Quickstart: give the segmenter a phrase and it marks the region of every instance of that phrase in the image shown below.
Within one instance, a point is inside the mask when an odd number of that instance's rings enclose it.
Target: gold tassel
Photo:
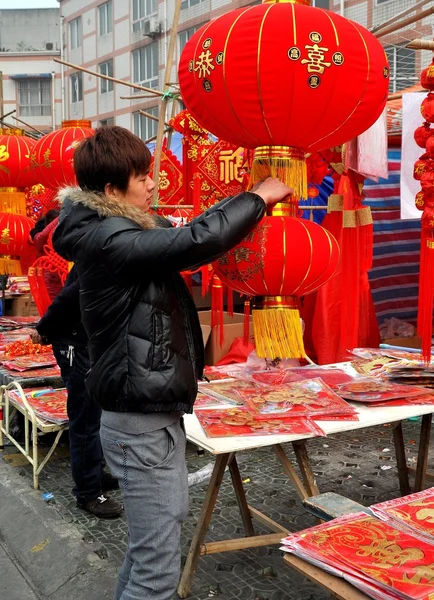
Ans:
[[[0,188],[0,212],[3,213],[15,214],[25,216],[26,214],[26,200],[25,193],[17,190],[17,188],[11,188],[8,187],[4,188]]]
[[[248,189],[250,189],[259,182],[264,180],[268,177],[273,177],[280,180],[294,190],[294,196],[296,199],[307,198],[307,175],[306,158],[304,152],[295,148],[284,146],[261,146],[255,150]]]
[[[288,296],[281,297],[267,297],[255,298],[252,314],[256,349],[257,355],[261,358],[304,358],[305,354],[300,316],[295,298]]]

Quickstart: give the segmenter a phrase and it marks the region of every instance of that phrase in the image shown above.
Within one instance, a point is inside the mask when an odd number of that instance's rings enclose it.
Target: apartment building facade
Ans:
[[[10,115],[5,117],[6,122],[29,130],[33,127],[45,134],[60,126],[62,118],[62,87],[60,66],[52,60],[61,56],[60,25],[60,10],[56,9],[8,9],[0,10],[0,111],[2,115]],[[15,116],[21,121],[13,121]]]
[[[174,10],[174,0],[59,0],[63,26],[63,57],[70,63],[123,80],[162,90],[167,58],[170,32]],[[140,114],[139,110],[158,116],[158,99],[153,97],[132,99],[124,97],[144,96],[125,86],[100,79],[69,67],[65,71],[65,99],[67,119],[89,118],[94,126],[115,123],[131,130],[146,141],[156,134],[156,122]],[[424,21],[383,39],[392,67],[391,91],[398,91],[416,83],[420,69],[429,59],[429,55],[405,48],[405,43],[413,37],[432,37],[433,16]],[[171,82],[176,81],[176,66],[185,43],[202,24],[232,9],[256,3],[260,0],[182,0],[175,55],[172,67]],[[414,5],[415,0],[314,0],[312,4],[343,14],[369,28],[375,27]]]

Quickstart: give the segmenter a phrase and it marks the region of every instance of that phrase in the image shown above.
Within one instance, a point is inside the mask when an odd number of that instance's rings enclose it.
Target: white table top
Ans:
[[[314,437],[310,434],[301,436],[297,435],[281,435],[245,436],[211,438],[207,437],[195,414],[184,416],[186,431],[188,440],[214,454],[221,454],[257,448]],[[434,413],[434,405],[420,405],[396,407],[370,407],[364,404],[352,403],[359,415],[359,421],[318,421],[318,425],[328,434],[350,431],[362,428],[385,424],[427,414]]]

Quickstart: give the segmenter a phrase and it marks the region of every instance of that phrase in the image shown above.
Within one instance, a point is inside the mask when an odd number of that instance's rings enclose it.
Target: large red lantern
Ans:
[[[80,141],[93,135],[94,131],[89,120],[80,120],[78,121],[64,121],[62,124],[62,129],[55,131],[43,137],[36,143],[31,156],[31,167],[37,176],[37,180],[45,186],[54,189],[69,185],[76,185],[76,181],[73,163],[73,155]]]
[[[305,153],[332,147],[348,141],[368,129],[382,113],[387,99],[389,82],[389,67],[382,44],[363,27],[332,12],[308,6],[309,1],[290,0],[286,2],[269,2],[232,11],[201,27],[186,44],[180,60],[179,79],[183,101],[201,125],[217,136],[240,146],[256,149],[257,180],[267,174],[264,164],[269,165],[268,174],[280,176],[295,189],[296,196],[306,197]]]
[[[27,250],[30,231],[34,226],[33,220],[26,216],[7,213],[0,213],[0,255],[7,255],[17,257],[22,256]]]
[[[5,128],[0,130],[0,187],[9,187],[20,188],[29,186],[38,182],[34,172],[30,168],[30,155],[34,148],[36,141],[24,135],[21,129],[13,129]]]

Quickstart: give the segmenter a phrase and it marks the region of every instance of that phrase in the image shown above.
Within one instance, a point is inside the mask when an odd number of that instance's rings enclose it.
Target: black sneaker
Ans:
[[[114,500],[103,495],[101,495],[95,499],[86,503],[77,503],[77,507],[78,507],[90,513],[99,518],[106,519],[111,519],[116,518],[120,516],[122,512],[122,507],[119,503]]]
[[[102,491],[105,492],[113,490],[119,489],[119,483],[117,479],[110,473],[106,472],[103,472],[101,479],[101,483]]]

